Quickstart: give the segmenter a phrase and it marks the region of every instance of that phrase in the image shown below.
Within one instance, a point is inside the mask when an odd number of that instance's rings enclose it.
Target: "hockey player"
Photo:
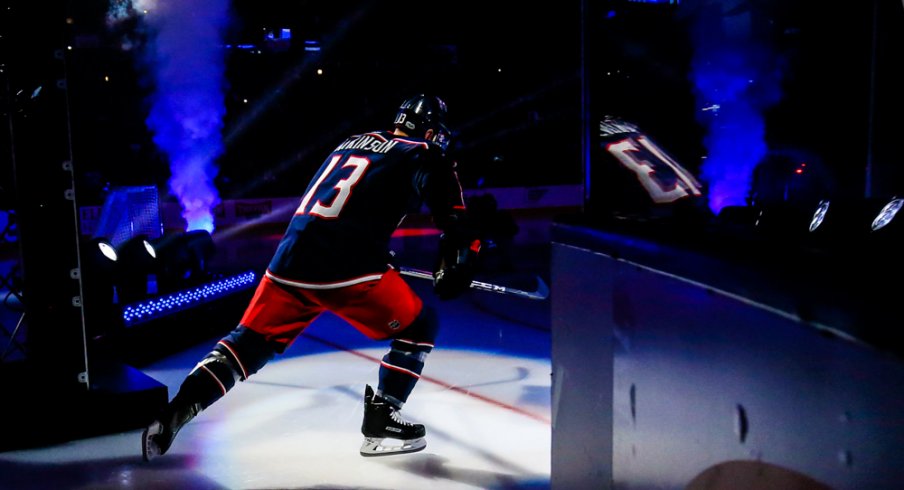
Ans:
[[[225,394],[239,381],[245,380],[286,349],[323,311],[331,311],[373,340],[389,340],[389,349],[382,359],[376,391],[367,384],[364,395],[363,442],[359,452],[365,457],[418,451],[425,448],[425,426],[404,421],[399,412],[419,379],[427,354],[433,350],[438,324],[435,312],[420,299],[388,262],[390,236],[406,215],[425,204],[441,234],[433,286],[440,299],[456,298],[470,287],[480,243],[467,224],[461,188],[453,162],[444,154],[451,135],[445,125],[447,106],[439,97],[421,94],[404,101],[397,112],[393,130],[353,135],[341,143],[325,160],[308,185],[280,243],[237,327],[219,341],[185,378],[173,399],[142,433],[142,453],[145,461],[166,453],[181,427]],[[400,445],[383,444],[385,438],[403,440]]]

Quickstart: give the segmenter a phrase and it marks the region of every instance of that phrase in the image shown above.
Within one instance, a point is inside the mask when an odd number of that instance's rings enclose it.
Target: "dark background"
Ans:
[[[302,192],[310,175],[329,151],[349,133],[389,128],[402,99],[423,91],[438,93],[448,102],[460,175],[466,187],[577,183],[582,180],[579,149],[579,98],[580,6],[577,2],[554,9],[529,8],[513,2],[458,2],[436,6],[420,2],[362,3],[351,9],[319,2],[239,1],[233,2],[233,21],[226,35],[228,92],[225,137],[227,149],[218,162],[220,174],[216,182],[222,197],[294,196]],[[135,52],[121,49],[124,42],[134,37],[127,25],[111,29],[104,25],[106,1],[76,2],[71,65],[75,150],[85,179],[81,195],[83,204],[97,201],[106,184],[164,184],[168,170],[144,126],[147,90],[135,68]],[[264,42],[265,31],[291,28],[291,42]],[[319,42],[320,52],[304,51],[306,39]],[[259,102],[267,97],[273,101],[262,110]],[[252,49],[236,49],[236,45],[255,45]]]
[[[388,127],[400,101],[415,91],[433,91],[448,100],[454,133],[454,149],[464,187],[534,186],[583,182],[582,116],[590,129],[602,114],[614,114],[636,123],[688,168],[696,171],[706,150],[688,70],[692,55],[691,26],[703,15],[746,20],[752,42],[769,44],[782,71],[782,98],[766,112],[768,144],[776,153],[810,155],[825,167],[816,184],[828,194],[863,196],[867,166],[872,166],[872,192],[885,196],[900,192],[901,178],[896,141],[901,129],[901,78],[895,65],[901,54],[903,12],[899,1],[883,0],[828,6],[818,1],[720,1],[686,0],[680,4],[619,1],[560,2],[553,6],[508,1],[435,3],[414,1],[337,3],[234,0],[225,40],[227,53],[226,150],[219,160],[218,188],[224,198],[297,195],[320,160],[346,133]],[[136,68],[135,23],[111,26],[104,21],[109,5],[106,0],[82,0],[66,5],[69,22],[63,34],[48,10],[46,29],[21,34],[35,44],[5,47],[37,57],[48,55],[38,47],[50,43],[67,44],[72,149],[80,179],[79,204],[99,205],[109,185],[157,184],[164,190],[168,170],[145,125],[148,89]],[[40,3],[10,0],[4,29],[17,30],[16,15],[40,15]],[[38,82],[19,72],[18,85],[8,88],[5,106],[24,107],[16,92],[29,93]],[[291,28],[291,42],[265,43],[264,32]],[[320,52],[304,51],[305,40],[320,42]],[[34,65],[9,68],[15,72],[41,66],[36,57]],[[269,96],[273,102],[262,109],[257,102]],[[255,49],[237,49],[239,44],[254,45]],[[6,170],[4,188],[12,187]]]

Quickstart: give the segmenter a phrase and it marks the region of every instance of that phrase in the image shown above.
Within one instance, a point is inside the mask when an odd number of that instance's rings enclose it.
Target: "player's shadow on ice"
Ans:
[[[419,453],[414,455],[385,458],[385,464],[394,468],[412,473],[423,478],[439,480],[448,480],[486,489],[532,489],[549,488],[550,483],[548,477],[540,475],[530,475],[520,476],[498,472],[460,467],[450,464],[448,459],[430,453]],[[524,471],[522,470],[512,468],[516,471]]]

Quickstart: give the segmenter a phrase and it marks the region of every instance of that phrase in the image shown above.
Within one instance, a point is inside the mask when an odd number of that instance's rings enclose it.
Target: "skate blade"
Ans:
[[[146,427],[142,433],[142,457],[145,462],[147,462],[160,455],[159,447],[152,437],[162,432],[162,427],[159,422],[155,421],[147,429]]]
[[[406,440],[366,437],[360,449],[360,454],[366,457],[396,455],[415,452],[423,450],[426,446],[426,440],[421,438]],[[387,441],[395,441],[396,443],[388,445]]]

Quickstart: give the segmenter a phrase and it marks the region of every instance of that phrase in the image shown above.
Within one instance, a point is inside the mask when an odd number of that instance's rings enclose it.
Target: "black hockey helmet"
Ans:
[[[393,125],[410,135],[421,137],[429,129],[438,130],[445,121],[447,110],[445,102],[438,97],[433,95],[419,94],[404,101],[399,108]]]

